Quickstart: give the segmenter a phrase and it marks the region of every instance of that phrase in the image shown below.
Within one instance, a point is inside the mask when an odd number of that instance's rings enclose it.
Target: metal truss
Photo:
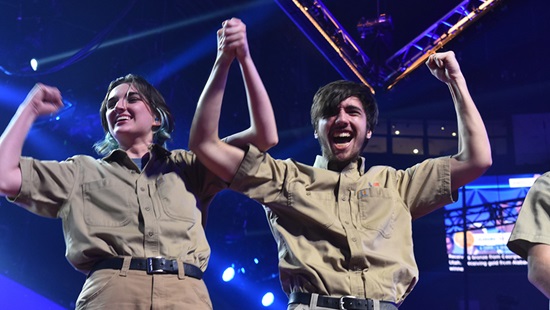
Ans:
[[[374,94],[374,88],[371,86],[377,82],[371,79],[375,73],[372,69],[373,63],[368,56],[364,53],[353,39],[330,12],[326,6],[319,0],[275,0],[279,5],[301,30],[316,46],[339,72],[344,78],[362,81]]]
[[[464,208],[445,211],[445,218],[446,220],[445,227],[448,234],[463,231],[465,227],[467,231],[474,230],[478,230],[481,228],[487,228],[485,229],[500,227],[506,225],[511,225],[515,223],[522,205],[525,197],[520,197],[518,198],[488,203],[475,206],[470,206],[465,209]]]
[[[388,72],[380,76],[382,85],[390,90],[395,84],[413,71],[426,61],[429,56],[441,48],[491,9],[502,0],[480,0],[476,1],[464,0],[442,18],[392,56],[386,62],[386,68]]]
[[[408,44],[381,64],[374,63],[359,46],[320,0],[275,0],[284,11],[324,55],[344,78],[361,81],[370,88],[373,93],[375,88],[391,89],[394,85],[421,65],[429,56],[441,48],[465,29],[503,0],[465,0]]]

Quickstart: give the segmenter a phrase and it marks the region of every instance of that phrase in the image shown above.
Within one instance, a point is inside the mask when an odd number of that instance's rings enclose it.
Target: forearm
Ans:
[[[458,132],[458,153],[453,157],[457,162],[457,167],[466,169],[456,169],[456,174],[453,179],[457,188],[475,179],[483,174],[492,164],[491,150],[488,137],[483,120],[468,90],[465,79],[462,77],[451,80],[448,84],[454,103],[457,116]]]
[[[227,182],[231,181],[244,155],[243,151],[239,149],[221,141],[218,134],[219,121],[221,112],[221,106],[230,63],[218,58],[215,63],[210,76],[200,97],[190,131],[189,147],[198,157],[201,162],[211,171]]]
[[[241,147],[249,143],[253,144],[262,151],[266,151],[278,143],[278,136],[276,123],[270,99],[259,74],[252,59],[249,55],[239,62],[246,90],[249,111],[250,123],[250,127],[243,131],[235,134],[227,138],[228,143],[236,146]]]
[[[222,103],[230,64],[217,57],[208,80],[199,99],[191,127],[190,133],[189,144],[190,149],[196,152],[200,152],[201,148],[205,147],[210,144],[215,144],[219,140],[218,129]]]
[[[2,171],[0,178],[0,195],[15,197],[19,192],[21,185],[21,173],[19,163],[24,142],[29,131],[36,118],[36,114],[28,104],[22,104],[18,109],[0,138],[0,171]]]
[[[247,94],[251,122],[251,126],[255,133],[253,144],[258,147],[261,151],[265,151],[278,143],[278,136],[276,123],[270,99],[254,63],[249,56],[244,61],[240,63]]]

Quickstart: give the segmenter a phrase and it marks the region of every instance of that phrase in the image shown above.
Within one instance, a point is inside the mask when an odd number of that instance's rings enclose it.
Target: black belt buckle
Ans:
[[[146,259],[146,268],[147,274],[163,274],[167,273],[167,272],[164,267],[166,264],[166,259],[163,257],[149,257],[147,258]]]
[[[368,298],[363,300],[364,299],[358,299],[357,297],[347,295],[349,296],[343,296],[339,298],[338,309],[340,310],[355,309],[359,309],[374,310],[374,304],[373,300]],[[344,299],[353,299],[350,301],[345,302],[347,301]]]
[[[339,298],[339,310],[344,310],[348,309],[345,304],[344,299],[345,298],[350,298],[354,299],[357,297],[348,295],[347,296],[343,296]]]

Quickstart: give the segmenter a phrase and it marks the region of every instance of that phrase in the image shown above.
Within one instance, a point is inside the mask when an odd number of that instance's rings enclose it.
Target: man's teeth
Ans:
[[[333,136],[335,137],[344,138],[352,136],[348,133],[340,133]]]

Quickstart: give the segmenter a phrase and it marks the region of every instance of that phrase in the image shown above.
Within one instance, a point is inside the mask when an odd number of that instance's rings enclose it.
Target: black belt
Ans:
[[[317,301],[317,306],[327,308],[335,309],[358,310],[374,310],[374,301],[371,299],[366,299],[356,298],[352,296],[332,297],[324,296],[319,294]],[[291,293],[288,304],[302,304],[309,305],[311,298],[311,293],[293,292],[295,293]],[[398,308],[394,303],[385,301],[380,301],[380,304],[385,304],[392,305],[396,309]]]
[[[129,269],[134,270],[142,270],[147,272],[147,274],[178,274],[178,262],[174,259],[168,259],[160,257],[153,257],[149,258],[131,258]],[[92,268],[88,276],[90,276],[94,271],[102,269],[121,269],[123,265],[124,259],[119,257],[115,257],[102,260],[96,263]],[[202,279],[203,273],[200,268],[190,264],[183,263],[184,271],[185,275],[198,279]]]

